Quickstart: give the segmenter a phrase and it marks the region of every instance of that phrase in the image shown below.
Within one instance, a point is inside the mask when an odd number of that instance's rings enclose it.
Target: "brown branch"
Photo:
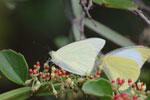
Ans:
[[[84,39],[85,38],[84,33],[84,24],[85,12],[83,10],[82,13],[80,24],[80,39]]]
[[[80,5],[81,3],[82,8],[86,14],[87,16],[95,26],[96,26],[96,25],[93,20],[92,16],[90,15],[89,10],[92,8],[93,4],[92,0],[88,0],[88,6],[86,6],[87,2],[84,0],[80,0]]]
[[[141,10],[137,10],[133,11],[130,11],[133,13],[137,15],[141,18],[149,25],[150,25],[150,20],[145,16]]]

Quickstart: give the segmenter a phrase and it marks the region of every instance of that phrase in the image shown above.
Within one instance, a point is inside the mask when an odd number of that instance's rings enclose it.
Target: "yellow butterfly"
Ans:
[[[108,53],[104,56],[103,65],[103,69],[107,77],[111,80],[115,80],[119,77],[125,79],[126,81],[130,78],[131,80],[132,78],[132,82],[138,81],[137,80],[140,74],[140,70],[145,62],[150,56],[150,48],[142,46],[128,46],[130,47],[126,47],[114,50],[114,51]],[[119,89],[124,90],[128,88],[128,86],[127,81],[126,83]]]

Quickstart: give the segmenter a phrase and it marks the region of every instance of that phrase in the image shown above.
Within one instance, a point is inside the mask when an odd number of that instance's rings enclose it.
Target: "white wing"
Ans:
[[[94,67],[95,61],[97,56],[99,52],[103,47],[105,43],[105,40],[98,38],[91,38],[87,39],[71,43],[61,48],[55,52],[51,52],[52,60],[55,64],[69,72],[80,75],[85,75],[85,71],[86,72],[88,71],[90,73],[91,73]]]
[[[130,47],[125,47],[118,49],[115,50],[106,54],[104,57],[104,58],[109,56],[122,57],[128,58],[136,62],[139,66],[141,68],[145,62],[150,56],[150,48],[143,46],[128,46]]]

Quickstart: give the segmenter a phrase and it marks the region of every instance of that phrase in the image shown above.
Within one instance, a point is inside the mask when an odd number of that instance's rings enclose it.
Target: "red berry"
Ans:
[[[48,78],[50,78],[50,73],[47,73],[46,76]]]
[[[122,92],[121,95],[123,97],[125,97],[127,94],[124,92]]]
[[[142,88],[138,88],[138,91],[142,91]]]
[[[56,80],[57,76],[57,75],[55,75],[54,77]]]
[[[99,72],[97,72],[97,74],[99,77],[101,73]]]
[[[35,92],[32,88],[30,91],[30,94],[33,94]]]
[[[134,83],[132,86],[132,88],[136,88],[136,84]]]
[[[131,79],[128,79],[128,82],[129,84],[133,82],[132,81]]]
[[[62,75],[66,75],[66,71],[62,71]]]
[[[40,77],[44,76],[43,75],[42,71],[41,73],[40,71]]]
[[[70,77],[67,76],[64,78],[68,79]]]
[[[59,71],[56,67],[55,72],[56,73],[60,72]]]
[[[59,71],[58,76],[62,76],[62,72],[60,72]]]
[[[33,73],[32,69],[29,69],[29,74],[33,74]]]
[[[122,85],[122,83],[123,82],[119,81],[118,80],[117,85]]]
[[[125,81],[123,78],[121,81],[122,85]]]
[[[49,66],[48,65],[44,67],[46,68],[44,69],[49,70]]]
[[[137,100],[137,96],[135,94],[133,97],[133,100]]]
[[[36,74],[38,72],[34,71],[33,70],[33,74]]]
[[[141,87],[144,86],[143,82],[141,82]]]
[[[115,80],[112,80],[111,83],[115,83]]]
[[[117,82],[120,82],[120,78],[117,78]]]
[[[115,99],[119,99],[120,98],[120,94],[118,92],[115,96]]]
[[[42,79],[46,79],[46,76],[43,76]]]
[[[38,60],[36,63],[37,66],[40,66],[40,62]]]
[[[36,64],[35,66],[34,64],[34,70],[38,69],[37,68]]]
[[[89,79],[93,79],[93,76],[90,76]]]

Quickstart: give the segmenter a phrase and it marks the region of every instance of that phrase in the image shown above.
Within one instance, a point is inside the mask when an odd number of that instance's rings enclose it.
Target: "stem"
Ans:
[[[135,14],[136,14],[140,17],[149,25],[150,25],[150,20],[145,16],[141,10],[137,10],[133,11],[130,11]]]

